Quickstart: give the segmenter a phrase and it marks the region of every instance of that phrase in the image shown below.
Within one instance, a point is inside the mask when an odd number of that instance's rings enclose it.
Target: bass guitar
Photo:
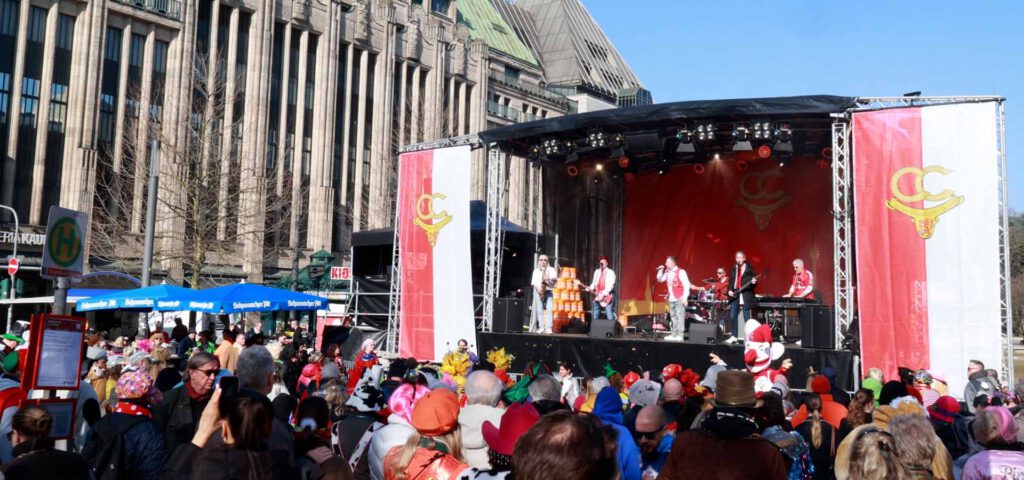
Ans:
[[[743,283],[739,289],[734,290],[730,290],[728,294],[729,298],[736,298],[739,294],[741,292],[751,286],[755,282],[767,274],[767,269],[765,272],[755,275],[752,279],[747,282]]]
[[[597,296],[596,300],[602,308],[605,308],[612,303],[612,294],[601,295],[593,291],[589,286],[584,284],[578,280],[575,280],[575,284],[583,290],[596,296]]]

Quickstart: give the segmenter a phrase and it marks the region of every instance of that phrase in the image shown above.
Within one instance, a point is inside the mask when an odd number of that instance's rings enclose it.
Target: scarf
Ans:
[[[120,400],[114,408],[114,412],[135,416],[144,416],[148,418],[152,418],[152,412],[148,407],[138,404],[130,402],[126,400]]]
[[[700,429],[713,436],[728,439],[737,439],[750,437],[757,434],[760,429],[749,413],[739,409],[723,407],[718,407],[708,413],[700,425]]]
[[[209,400],[213,393],[213,389],[202,395],[195,391],[190,382],[187,378],[184,383],[185,389],[190,399],[194,402],[204,402]]]

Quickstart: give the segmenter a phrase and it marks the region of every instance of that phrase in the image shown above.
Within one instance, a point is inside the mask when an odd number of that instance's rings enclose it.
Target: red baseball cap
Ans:
[[[535,424],[539,421],[540,415],[531,403],[513,403],[501,417],[500,428],[496,427],[489,421],[484,422],[481,429],[482,434],[490,449],[502,455],[512,456],[517,441]]]

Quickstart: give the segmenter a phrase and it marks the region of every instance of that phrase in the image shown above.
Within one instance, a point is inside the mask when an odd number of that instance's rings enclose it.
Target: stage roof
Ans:
[[[504,143],[518,153],[524,146],[536,143],[542,138],[571,134],[581,134],[590,129],[602,129],[610,133],[634,130],[650,129],[682,124],[689,120],[714,118],[723,121],[761,117],[772,118],[788,118],[822,116],[842,112],[855,105],[857,97],[825,95],[742,99],[685,101],[597,111],[546,119],[496,128],[479,133],[479,138],[485,142],[495,142]]]

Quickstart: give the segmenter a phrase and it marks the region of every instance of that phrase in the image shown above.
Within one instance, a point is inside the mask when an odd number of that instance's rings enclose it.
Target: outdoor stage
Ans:
[[[529,361],[543,362],[553,368],[556,362],[567,361],[577,365],[577,374],[583,376],[603,376],[602,365],[609,359],[613,359],[612,366],[623,373],[630,369],[641,368],[651,370],[653,375],[659,373],[663,366],[670,363],[678,363],[702,376],[710,365],[709,354],[715,353],[732,368],[743,368],[743,345],[709,344],[674,342],[629,336],[617,339],[592,339],[584,335],[565,334],[555,335],[477,332],[476,351],[482,355],[491,349],[504,347],[507,353],[515,356],[512,366],[512,372],[522,372]],[[791,358],[794,365],[788,376],[791,388],[802,389],[805,385],[809,367],[818,372],[827,366],[836,369],[838,384],[848,392],[854,389],[852,376],[854,356],[850,351],[836,350],[806,349],[787,345],[783,358]]]

